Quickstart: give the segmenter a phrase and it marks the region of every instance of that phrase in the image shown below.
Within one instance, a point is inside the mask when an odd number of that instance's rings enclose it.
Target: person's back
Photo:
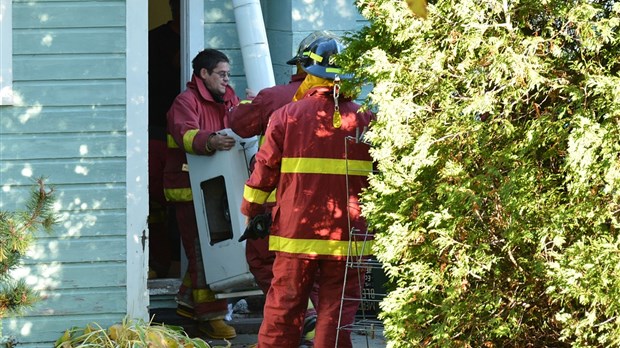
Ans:
[[[331,35],[327,32],[323,31],[317,31],[310,34],[299,43],[297,54],[285,63],[296,66],[296,72],[291,77],[288,83],[263,89],[249,102],[239,104],[231,113],[229,119],[230,128],[238,135],[245,138],[264,135],[270,118],[273,112],[279,108],[293,101],[294,96],[307,75],[301,64],[308,58],[303,54],[309,44],[315,40],[317,36]],[[250,271],[253,275],[257,284],[266,295],[268,293],[273,276],[272,267],[275,256],[269,249],[269,236],[264,236],[247,238],[245,248],[247,261]],[[301,340],[303,344],[310,344],[314,335],[314,327],[316,320],[316,313],[314,309],[318,303],[318,294],[315,286],[310,296],[311,300],[308,304]],[[264,206],[264,218],[271,220],[270,210],[275,202],[270,198]],[[249,166],[253,168],[253,160]]]
[[[360,229],[365,226],[360,216],[356,202],[348,202],[347,199],[367,185],[366,175],[368,171],[356,172],[358,162],[372,163],[367,144],[356,142],[356,134],[361,134],[371,121],[372,113],[358,113],[359,105],[349,100],[340,100],[339,105],[341,127],[333,127],[333,115],[335,107],[331,89],[324,87],[317,87],[309,90],[303,98],[276,111],[272,116],[272,132],[267,134],[267,140],[263,145],[264,151],[257,156],[257,161],[267,161],[270,156],[281,151],[280,176],[276,196],[278,204],[279,223],[272,225],[272,245],[276,239],[293,237],[298,238],[303,233],[307,238],[331,240],[348,240],[348,219],[351,218],[352,227]],[[325,233],[324,227],[330,225],[330,233]],[[346,212],[347,207],[352,210],[349,217]],[[277,132],[285,128],[284,135]],[[341,175],[324,175],[331,173]],[[347,167],[351,172],[347,173]]]
[[[353,227],[365,232],[366,226],[360,212],[358,196],[367,184],[367,178],[373,167],[368,145],[358,140],[370,123],[373,115],[369,112],[361,113],[357,104],[339,95],[339,71],[331,59],[342,50],[342,44],[336,38],[322,38],[316,40],[306,53],[313,59],[305,63],[304,69],[308,74],[294,97],[295,102],[286,105],[272,113],[265,136],[265,141],[256,156],[255,168],[245,186],[241,209],[243,214],[251,218],[260,213],[269,192],[277,188],[269,245],[276,255],[273,267],[273,279],[264,308],[264,318],[259,333],[258,347],[296,347],[296,338],[301,330],[306,301],[315,281],[318,285],[319,297],[314,345],[318,347],[351,347],[350,331],[338,329],[338,325],[345,326],[353,324],[359,304],[361,284],[359,274],[348,272],[346,260],[352,250],[357,257],[371,255],[370,247],[371,233],[363,240],[349,239],[349,233]]]

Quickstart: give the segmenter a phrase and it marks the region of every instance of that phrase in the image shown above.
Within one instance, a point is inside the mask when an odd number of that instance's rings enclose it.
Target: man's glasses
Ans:
[[[225,79],[226,77],[230,78],[231,74],[229,71],[222,71],[216,72],[214,71],[213,73],[217,74],[220,78]]]

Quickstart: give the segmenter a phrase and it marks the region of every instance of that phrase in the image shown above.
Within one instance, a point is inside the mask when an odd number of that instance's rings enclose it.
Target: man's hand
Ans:
[[[248,88],[245,89],[246,95],[246,99],[251,100],[256,96],[256,93],[252,90]]]
[[[271,224],[271,213],[267,213],[263,214],[260,214],[251,219],[247,218],[248,223],[246,228],[243,234],[238,241],[241,242],[247,239],[253,239],[264,238],[269,235],[269,231]]]
[[[229,150],[234,146],[236,142],[234,138],[229,136],[225,133],[220,131],[221,132],[216,132],[213,136],[209,137],[208,142],[209,148],[219,151],[225,151]]]

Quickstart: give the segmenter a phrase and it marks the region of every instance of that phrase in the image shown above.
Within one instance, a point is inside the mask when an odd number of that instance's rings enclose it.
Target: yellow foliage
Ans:
[[[67,329],[63,334],[63,335],[56,340],[55,345],[57,347],[61,346],[63,343],[69,341],[71,338],[71,333],[69,329]]]
[[[422,18],[426,18],[428,13],[426,0],[406,0],[406,2],[410,10],[417,16]]]
[[[73,328],[65,331],[61,337],[56,341],[55,348],[83,348],[96,346],[102,348],[115,348],[122,347],[145,348],[179,348],[210,347],[205,341],[199,338],[191,338],[185,333],[181,327],[160,325],[153,325],[149,322],[138,321],[136,322],[126,319],[121,323],[112,325],[106,329],[102,328],[95,323],[91,324],[87,324],[84,328]]]
[[[114,324],[108,328],[108,335],[112,341],[118,341],[124,329],[122,325],[120,324]]]

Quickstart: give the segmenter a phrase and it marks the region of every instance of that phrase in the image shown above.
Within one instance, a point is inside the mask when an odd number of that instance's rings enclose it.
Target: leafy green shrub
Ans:
[[[523,0],[519,1],[441,0],[429,5],[426,21],[412,15],[404,1],[358,0],[358,9],[370,23],[358,32],[349,34],[349,46],[340,64],[357,75],[352,85],[370,81],[369,105],[378,109],[377,120],[368,135],[379,170],[364,197],[364,214],[377,233],[376,253],[383,263],[393,289],[381,305],[388,347],[620,347],[620,3],[612,1]]]

